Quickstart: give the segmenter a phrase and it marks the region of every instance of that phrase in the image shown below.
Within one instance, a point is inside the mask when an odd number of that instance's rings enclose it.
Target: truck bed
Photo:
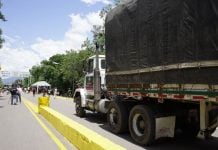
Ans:
[[[208,1],[202,0],[170,0],[166,1],[156,0],[132,0],[120,5],[111,11],[107,16],[105,25],[106,51],[107,68],[106,71],[106,83],[110,92],[118,92],[130,96],[137,96],[152,97],[162,99],[169,99],[198,101],[202,99],[208,99],[216,101],[218,94],[218,31],[218,0],[212,0]]]

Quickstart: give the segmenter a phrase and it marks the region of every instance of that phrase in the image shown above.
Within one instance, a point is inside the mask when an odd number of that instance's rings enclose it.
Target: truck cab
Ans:
[[[85,78],[84,87],[86,91],[88,96],[94,96],[94,70],[96,66],[96,55],[92,56],[87,60],[87,66]],[[106,66],[105,55],[99,55],[99,68],[100,76],[101,88],[104,89],[105,89],[105,70]]]
[[[86,116],[85,115],[86,110],[89,110],[95,112],[105,113],[107,112],[106,103],[109,103],[109,100],[105,98],[106,97],[100,95],[100,99],[96,99],[95,96],[95,91],[96,87],[95,82],[96,77],[95,74],[95,70],[97,65],[97,61],[96,55],[89,57],[87,61],[87,66],[85,75],[84,88],[78,88],[75,90],[73,98],[75,103],[76,111],[77,116],[82,117]],[[104,92],[102,91],[106,91],[105,78],[105,70],[106,66],[105,55],[98,55],[98,63],[99,69],[98,67],[99,77],[100,83],[99,84],[100,94]]]

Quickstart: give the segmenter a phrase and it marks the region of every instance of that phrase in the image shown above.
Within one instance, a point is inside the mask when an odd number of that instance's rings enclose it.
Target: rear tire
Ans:
[[[82,118],[83,116],[84,118],[86,113],[83,107],[81,105],[81,97],[79,96],[77,97],[76,98],[75,108],[76,110],[76,115]]]
[[[143,105],[137,105],[133,107],[130,113],[129,122],[129,129],[131,136],[135,142],[141,145],[151,145],[155,140],[155,119],[153,111],[147,106]]]
[[[126,132],[128,129],[128,115],[129,115],[127,110],[126,108],[121,101],[112,101],[109,106],[108,112],[107,115],[107,121],[111,132],[116,133],[114,134],[122,133]]]

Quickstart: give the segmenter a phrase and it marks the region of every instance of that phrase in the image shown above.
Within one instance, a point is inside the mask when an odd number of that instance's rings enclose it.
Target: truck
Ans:
[[[80,117],[85,117],[86,111],[98,112],[107,114],[107,121],[110,131],[116,134],[129,132],[132,138],[137,144],[144,145],[150,145],[154,143],[156,139],[164,137],[174,137],[177,133],[181,133],[189,137],[198,137],[204,139],[208,139],[218,126],[218,20],[218,2],[215,0],[206,1],[202,0],[169,0],[165,1],[157,0],[131,0],[121,4],[110,11],[107,15],[105,23],[105,35],[106,55],[99,55],[97,50],[95,56],[90,57],[87,62],[87,72],[85,76],[84,88],[79,88],[74,91],[74,99],[76,110],[76,114]]]

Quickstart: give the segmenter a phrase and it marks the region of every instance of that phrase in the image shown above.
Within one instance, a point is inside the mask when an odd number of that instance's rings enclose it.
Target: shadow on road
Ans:
[[[85,121],[86,119],[87,121],[99,124],[106,124],[107,120],[106,114],[96,113],[94,113],[90,112],[92,113],[86,113]]]
[[[212,150],[217,150],[218,148],[218,138],[212,138],[207,140],[203,140],[195,138],[194,139],[184,138],[174,138],[166,141],[163,139],[158,140],[156,145],[154,145],[151,147],[146,147],[146,149],[151,150],[176,150],[207,150],[205,149]]]
[[[212,137],[212,138],[207,140],[203,140],[196,138],[191,138],[193,139],[182,137],[177,137],[173,138],[164,138],[156,140],[155,144],[149,147],[141,146],[141,148],[149,150],[208,150],[218,150],[218,138],[216,137]],[[105,114],[93,113],[87,113],[85,119],[86,120],[90,122],[97,123],[98,125],[98,126],[107,131],[110,132],[107,122],[106,116]],[[127,141],[132,143],[135,144],[129,133],[125,133],[123,134],[115,135],[122,138],[123,139],[127,140]]]

